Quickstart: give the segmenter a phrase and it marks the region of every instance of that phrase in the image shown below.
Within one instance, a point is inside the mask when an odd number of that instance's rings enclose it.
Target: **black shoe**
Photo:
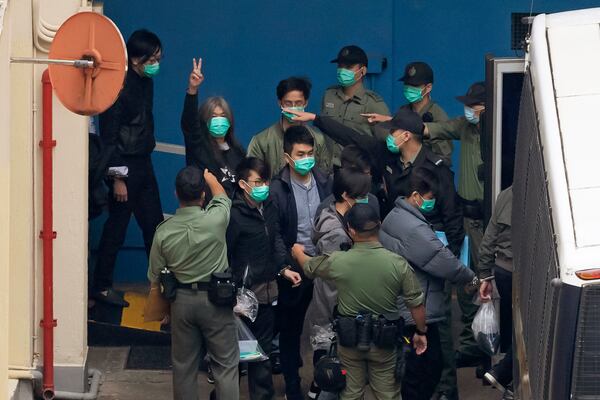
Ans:
[[[123,307],[129,307],[129,303],[125,300],[122,295],[121,295],[112,288],[107,289],[102,291],[95,292],[92,296],[95,300],[106,303],[106,304],[110,304]]]
[[[302,393],[300,380],[291,382],[290,383],[286,382],[286,389],[285,398],[288,400],[304,400],[305,398],[303,394]]]
[[[246,363],[241,363],[239,369],[239,374],[240,376],[244,376],[248,375],[248,364]]]
[[[480,364],[482,365],[477,366],[475,372],[476,378],[481,380],[483,386],[490,386],[490,383],[486,380],[484,378],[485,373],[490,369],[485,366],[486,365]]]
[[[321,391],[321,389],[317,386],[315,382],[313,381],[307,394],[307,396],[311,399],[317,399]]]
[[[451,392],[439,392],[434,394],[431,400],[459,400],[458,394],[457,390],[455,390]]]
[[[215,381],[211,366],[210,367],[210,362],[207,366],[207,382],[210,384],[214,384],[215,382]]]
[[[514,400],[514,396],[512,384],[508,384],[510,385],[507,385],[507,388],[503,395],[502,400]]]
[[[269,356],[271,362],[272,374],[277,375],[281,374],[282,372],[280,358],[279,353],[273,353]]]
[[[495,372],[494,369],[489,370],[491,371],[486,372],[483,379],[490,383],[493,387],[499,390],[504,394],[508,392],[512,395],[512,391],[509,388],[509,386],[510,382],[503,382]]]

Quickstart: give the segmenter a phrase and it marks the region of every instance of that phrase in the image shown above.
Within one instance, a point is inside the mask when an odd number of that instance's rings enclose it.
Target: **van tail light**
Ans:
[[[593,280],[600,279],[600,269],[589,269],[587,270],[578,271],[574,274],[576,274],[576,276],[583,280]]]

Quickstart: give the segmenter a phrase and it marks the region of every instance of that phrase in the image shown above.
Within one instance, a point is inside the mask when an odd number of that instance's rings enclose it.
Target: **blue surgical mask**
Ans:
[[[395,142],[395,138],[390,134],[389,134],[386,139],[386,144],[389,151],[395,154],[397,154],[400,152],[400,148],[399,147]]]
[[[151,78],[155,76],[159,73],[160,68],[160,64],[157,62],[153,64],[146,64],[142,67],[144,67],[144,73],[146,76]]]
[[[225,136],[228,131],[230,127],[230,123],[227,117],[212,117],[207,124],[210,134],[214,137],[220,138]]]
[[[294,170],[303,176],[307,175],[312,169],[315,165],[315,158],[311,156],[296,160],[294,160]]]
[[[475,113],[476,113],[474,109],[470,107],[466,106],[464,106],[464,113],[466,120],[470,123],[475,125],[479,123],[480,119]]]
[[[282,113],[287,120],[291,122],[296,122],[292,120],[296,115],[285,111],[284,112],[282,108]],[[305,111],[305,107],[301,106],[298,106],[294,107],[285,107],[291,110],[302,112],[304,112]]]
[[[259,203],[263,202],[268,198],[269,194],[269,186],[267,185],[262,185],[264,186],[260,186],[252,187],[250,192],[249,195],[255,202]]]
[[[357,204],[367,204],[369,203],[369,199],[368,196],[366,196],[362,198],[356,198],[355,200]]]
[[[355,72],[349,69],[343,68],[338,68],[337,71],[337,79],[339,84],[343,87],[347,87],[351,86],[356,83]]]
[[[436,200],[437,199],[424,199],[419,193],[419,197],[421,197],[422,201],[421,205],[419,207],[420,210],[427,213],[432,212],[435,206]]]
[[[410,103],[414,103],[422,100],[423,98],[422,94],[423,90],[421,88],[413,86],[407,85],[405,85],[403,91],[405,97],[409,102]]]

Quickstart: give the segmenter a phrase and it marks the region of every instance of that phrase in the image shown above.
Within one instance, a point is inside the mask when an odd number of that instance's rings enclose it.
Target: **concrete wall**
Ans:
[[[43,334],[38,322],[42,317],[42,252],[41,241],[38,237],[42,225],[41,196],[41,149],[38,144],[42,137],[41,75],[45,67],[20,64],[9,64],[9,57],[47,57],[45,53],[34,48],[34,34],[37,22],[33,17],[36,5],[43,6],[40,16],[56,26],[79,9],[80,0],[53,1],[50,8],[47,0],[10,0],[0,42],[0,165],[0,319],[0,393],[5,393],[7,369],[23,369],[40,367],[43,363]],[[55,332],[55,358],[57,390],[82,391],[85,387],[85,366],[87,351],[87,135],[88,119],[68,112],[55,97],[54,102],[54,137],[57,143],[54,153],[54,230],[59,233],[54,243],[54,296],[55,318],[59,321]]]

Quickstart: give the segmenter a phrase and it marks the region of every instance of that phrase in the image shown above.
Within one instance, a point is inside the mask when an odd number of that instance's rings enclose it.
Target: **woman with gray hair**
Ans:
[[[202,170],[206,168],[213,173],[224,187],[229,197],[232,197],[236,182],[235,171],[240,161],[245,158],[246,151],[236,139],[234,133],[234,121],[233,114],[229,105],[223,97],[209,97],[198,107],[198,89],[205,79],[202,70],[202,59],[193,59],[193,68],[190,74],[181,120],[181,126],[184,136],[186,151],[186,165],[195,165]]]

